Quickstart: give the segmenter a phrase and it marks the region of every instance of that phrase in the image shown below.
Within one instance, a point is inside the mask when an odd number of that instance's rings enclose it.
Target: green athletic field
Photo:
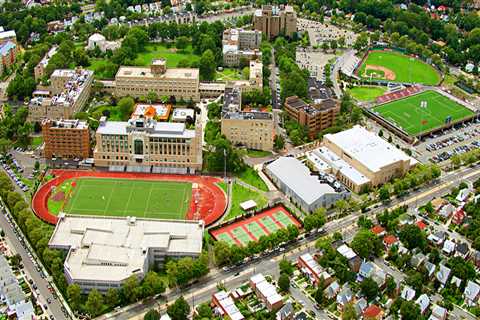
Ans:
[[[77,214],[111,216],[131,216],[161,219],[184,219],[189,207],[192,191],[192,183],[181,182],[123,179],[95,178],[81,178],[75,180],[76,185],[72,188],[72,192],[65,205],[63,211],[70,214]],[[71,180],[64,183],[71,183]]]
[[[423,132],[427,132],[432,129],[440,127],[445,124],[446,117],[451,116],[453,122],[465,118],[474,114],[472,111],[452,100],[434,91],[426,91],[415,95],[374,107],[372,111],[379,113],[384,118],[396,124],[409,134],[414,136]],[[426,108],[420,107],[422,100],[427,102]]]
[[[387,87],[373,86],[357,86],[350,89],[347,89],[347,92],[355,99],[361,101],[372,101],[376,99],[378,97],[383,95],[387,91]]]
[[[427,85],[436,85],[440,82],[441,78],[438,72],[430,65],[418,59],[393,51],[371,51],[360,67],[358,75],[369,80],[369,72],[365,73],[366,65],[380,66],[391,70],[395,75],[392,81],[397,82],[417,83]],[[380,74],[384,73],[380,71],[376,72]]]

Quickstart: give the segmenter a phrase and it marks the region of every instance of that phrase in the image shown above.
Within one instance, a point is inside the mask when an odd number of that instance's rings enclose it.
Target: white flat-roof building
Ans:
[[[417,160],[409,156],[404,152],[375,134],[358,125],[350,129],[334,134],[328,134],[324,136],[323,143],[324,147],[317,150],[314,154],[329,165],[333,173],[348,187],[356,192],[361,191],[366,185],[373,187],[380,185],[389,181],[393,178],[402,176],[418,163]]]
[[[265,171],[267,174],[277,186],[282,191],[296,204],[306,212],[312,212],[321,207],[331,207],[337,200],[348,198],[351,194],[333,177],[326,174],[312,175],[308,167],[303,164],[300,160],[292,157],[281,157],[266,166]]]
[[[186,122],[187,120],[187,118],[194,119],[194,113],[195,113],[194,109],[184,108],[175,108],[173,112],[172,119],[173,122]]]
[[[84,292],[96,289],[103,292],[111,288],[119,288],[125,280],[131,276],[136,276],[141,280],[153,264],[162,264],[166,257],[178,258],[187,256],[194,257],[199,256],[202,250],[202,241],[204,226],[203,221],[190,221],[143,219],[132,217],[110,217],[61,215],[49,243],[49,248],[62,249],[68,251],[64,266],[65,275],[68,282],[78,284]]]
[[[239,310],[236,306],[233,299],[224,291],[220,291],[212,295],[212,301],[217,307],[216,311],[223,319],[238,320],[243,320],[244,318],[243,314]]]

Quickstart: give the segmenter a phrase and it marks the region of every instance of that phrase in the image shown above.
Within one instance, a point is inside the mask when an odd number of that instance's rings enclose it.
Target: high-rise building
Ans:
[[[88,124],[86,121],[73,120],[62,120],[58,121],[46,120],[42,122],[42,131],[44,143],[44,157],[49,158],[56,157],[65,159],[82,158],[84,159],[90,157],[90,136]]]
[[[297,31],[297,16],[292,6],[285,6],[283,10],[277,6],[265,5],[260,9],[256,10],[254,14],[253,21],[254,29],[262,32],[269,40],[279,35],[283,34],[290,37]]]
[[[340,111],[340,104],[337,100],[331,99],[326,99],[314,104],[308,104],[297,96],[293,96],[286,98],[284,106],[285,106],[285,110],[288,116],[303,126],[306,126],[308,130],[308,135],[312,140],[317,136],[320,131],[330,127],[334,124],[336,118]]]
[[[261,57],[261,53],[259,49],[262,39],[262,32],[255,30],[231,29],[226,29],[223,34],[223,62],[225,66],[236,67],[240,65],[242,59],[249,61]]]
[[[151,67],[131,67],[123,66],[119,68],[115,78],[115,95],[118,97],[128,96],[137,97],[145,96],[150,92],[156,93],[159,97],[164,96],[173,96],[178,100],[182,99],[186,100],[200,101],[199,84],[199,69],[183,68],[167,68],[166,60],[162,59],[157,59],[152,61]]]

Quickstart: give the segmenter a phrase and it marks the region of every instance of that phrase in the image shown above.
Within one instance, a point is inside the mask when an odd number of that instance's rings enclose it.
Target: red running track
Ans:
[[[204,220],[205,225],[210,225],[220,218],[224,214],[227,204],[227,200],[224,191],[215,183],[223,181],[218,178],[207,176],[179,175],[140,173],[108,172],[87,171],[65,170],[53,170],[52,173],[55,177],[40,187],[32,199],[32,206],[33,210],[38,217],[44,221],[51,224],[56,224],[58,219],[56,215],[48,211],[48,200],[51,194],[53,187],[60,185],[66,180],[74,178],[87,177],[110,178],[153,180],[180,181],[195,183],[198,185],[198,189],[192,189],[192,196],[189,210],[186,215],[186,219],[191,220]]]

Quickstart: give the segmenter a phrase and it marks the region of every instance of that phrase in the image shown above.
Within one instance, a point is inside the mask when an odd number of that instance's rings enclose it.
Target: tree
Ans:
[[[122,115],[123,120],[127,120],[130,116],[133,111],[133,108],[135,103],[132,97],[122,97],[118,103],[118,107]]]
[[[73,309],[78,310],[81,304],[81,289],[79,285],[75,284],[72,284],[67,287],[67,293],[68,301],[70,305]]]
[[[285,140],[283,136],[281,135],[276,135],[274,139],[274,148],[277,150],[282,150],[284,148],[285,144]]]
[[[389,276],[388,278],[387,276],[385,287],[385,291],[387,295],[392,295],[395,291],[397,287],[396,283],[394,279],[394,278]]]
[[[214,80],[215,76],[215,72],[216,66],[215,57],[212,51],[210,50],[206,50],[202,55],[200,59],[200,62],[199,69],[202,80]]]
[[[329,47],[329,43],[327,42],[323,42],[321,46],[323,51],[326,52],[328,51]]]
[[[325,295],[323,285],[321,287],[320,284],[314,294],[314,298],[315,300],[320,306],[324,304],[326,301],[327,300]]]
[[[382,201],[388,201],[390,198],[390,193],[389,188],[387,184],[384,184],[379,190],[379,199]]]
[[[186,320],[190,312],[190,307],[186,300],[181,296],[172,304],[167,308],[167,313],[172,319],[173,320]]]
[[[164,292],[166,288],[165,289],[165,285],[163,281],[158,274],[152,271],[149,271],[145,277],[142,284],[150,289],[150,295],[155,294],[159,294]]]
[[[357,222],[357,225],[365,229],[371,229],[373,227],[373,223],[370,219],[365,216],[360,216]]]
[[[362,32],[356,40],[353,46],[355,50],[361,50],[365,49],[368,45],[369,38],[367,33],[363,32]]]
[[[211,119],[219,119],[221,115],[222,105],[218,103],[214,102],[211,103],[207,105],[208,113],[208,118]]]
[[[379,292],[379,288],[377,283],[372,279],[371,278],[367,278],[362,281],[360,285],[360,289],[363,295],[365,296],[368,301],[372,300],[377,296]]]
[[[351,243],[351,248],[361,257],[367,259],[372,255],[379,256],[382,252],[383,245],[381,240],[374,234],[370,230],[366,229],[360,229],[354,237]]]
[[[242,70],[242,78],[245,80],[249,80],[250,74],[250,68],[248,67],[244,67]]]
[[[137,277],[135,275],[131,275],[122,285],[122,294],[128,302],[132,303],[136,301],[139,297],[139,286]]]
[[[111,288],[109,289],[108,289],[105,295],[105,303],[111,308],[115,307],[119,302],[118,290],[116,289]]]
[[[286,292],[289,290],[290,284],[290,279],[288,275],[286,273],[282,273],[279,278],[278,283],[279,287],[282,291]]]
[[[146,98],[149,103],[152,103],[157,102],[158,98],[158,94],[157,93],[153,91],[149,91],[147,94]]]
[[[103,298],[101,294],[99,293],[97,289],[92,289],[94,290],[91,290],[88,296],[87,301],[85,306],[90,315],[94,317],[98,315],[102,312],[103,306]]]
[[[288,260],[284,259],[282,259],[279,263],[279,265],[280,273],[289,275],[289,276],[293,275],[294,269],[293,265]]]
[[[184,36],[181,36],[176,38],[175,43],[176,48],[180,50],[184,50],[188,45],[189,44],[189,40],[188,38]]]
[[[338,45],[336,40],[334,39],[330,41],[330,47],[333,51],[335,54],[337,47],[338,49]]]
[[[155,309],[150,309],[144,316],[144,320],[159,320],[160,318],[160,313]]]
[[[358,317],[355,309],[353,303],[347,303],[343,309],[342,316],[342,320],[354,320],[358,319]]]
[[[405,244],[408,249],[412,249],[416,248],[425,249],[427,243],[425,234],[422,231],[417,225],[413,224],[408,224],[403,227],[399,233],[399,237],[403,244]]]
[[[209,304],[207,303],[202,303],[196,308],[197,316],[196,315],[195,319],[213,319],[213,311]]]
[[[404,320],[416,320],[421,319],[421,315],[419,305],[413,301],[403,301],[401,305],[400,310],[401,319]]]
[[[230,258],[231,252],[229,244],[223,241],[216,241],[214,245],[214,251],[215,261],[218,266],[222,266],[227,264],[230,262]]]

